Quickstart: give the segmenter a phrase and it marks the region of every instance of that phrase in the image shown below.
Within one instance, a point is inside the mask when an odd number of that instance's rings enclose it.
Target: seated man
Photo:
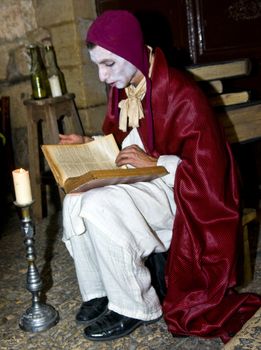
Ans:
[[[84,336],[91,340],[104,340],[115,339],[127,335],[140,325],[157,321],[163,313],[170,332],[178,335],[221,336],[224,341],[228,340],[230,333],[236,331],[255,311],[260,302],[258,297],[251,295],[236,295],[231,289],[235,284],[236,251],[240,221],[238,192],[235,166],[228,143],[205,97],[193,81],[176,70],[169,67],[160,48],[153,51],[144,45],[142,33],[138,22],[132,14],[120,10],[105,12],[93,22],[87,34],[87,45],[91,59],[97,65],[100,80],[111,86],[107,113],[103,127],[104,134],[113,133],[122,148],[115,162],[119,166],[127,164],[136,167],[163,165],[170,172],[167,176],[148,182],[108,186],[91,190],[81,194],[70,194],[65,197],[63,209],[64,231],[63,239],[74,261],[83,303],[76,317],[77,322],[85,324]],[[167,292],[162,305],[151,283],[150,272],[144,264],[151,253],[167,252],[168,257],[165,275]],[[92,138],[73,135],[60,135],[60,143],[92,142]],[[230,318],[237,317],[243,303],[245,312],[238,321],[229,323]]]

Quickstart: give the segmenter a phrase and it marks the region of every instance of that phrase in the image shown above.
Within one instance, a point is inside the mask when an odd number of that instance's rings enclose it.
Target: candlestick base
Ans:
[[[30,332],[40,332],[48,329],[55,325],[59,320],[59,313],[50,305],[40,302],[40,293],[42,289],[42,281],[35,262],[36,256],[35,257],[34,238],[34,226],[31,219],[30,212],[30,208],[34,201],[33,202],[23,205],[19,204],[15,201],[15,205],[21,209],[21,228],[24,235],[24,243],[26,247],[26,256],[28,264],[26,283],[26,288],[32,295],[32,304],[22,315],[20,319],[19,325],[22,330]]]
[[[29,332],[39,332],[44,331],[52,327],[56,324],[58,323],[59,317],[58,313],[51,305],[39,303],[37,306],[32,306],[27,309],[21,317],[20,319],[19,326],[22,330]]]

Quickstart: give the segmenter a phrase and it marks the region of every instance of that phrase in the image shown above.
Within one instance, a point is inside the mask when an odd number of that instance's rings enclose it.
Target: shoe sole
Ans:
[[[95,318],[92,319],[88,321],[83,321],[75,320],[77,325],[83,325],[88,326],[100,319],[108,310],[107,307],[100,315]]]
[[[155,323],[161,319],[162,317],[161,315],[160,317],[154,320],[148,321],[142,321],[142,320],[134,325],[133,326],[132,328],[128,329],[129,330],[121,334],[116,336],[104,337],[97,338],[95,337],[91,337],[86,335],[84,331],[84,334],[85,338],[92,341],[106,341],[115,340],[123,337],[128,335],[134,331],[136,329],[142,325],[147,325]]]

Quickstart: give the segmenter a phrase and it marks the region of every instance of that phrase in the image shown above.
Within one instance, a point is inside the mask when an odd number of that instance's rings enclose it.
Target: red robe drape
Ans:
[[[168,67],[163,53],[157,48],[152,75],[151,100],[154,134],[154,144],[153,155],[178,155],[182,161],[177,169],[174,190],[174,196],[177,207],[172,240],[168,255],[166,274],[167,293],[163,303],[164,317],[170,332],[181,335],[194,335],[206,337],[221,337],[225,343],[230,336],[240,329],[245,321],[250,318],[261,304],[260,296],[252,294],[237,294],[232,289],[236,283],[236,273],[237,251],[240,230],[239,199],[236,169],[229,145],[225,139],[223,131],[205,97],[195,83],[179,71]],[[127,134],[118,130],[118,111],[117,104],[125,92],[112,89],[103,129],[106,134],[113,133],[119,144]],[[150,137],[147,131],[148,120],[146,118],[148,105],[144,104],[145,118],[141,122],[139,129],[140,136],[147,151]]]

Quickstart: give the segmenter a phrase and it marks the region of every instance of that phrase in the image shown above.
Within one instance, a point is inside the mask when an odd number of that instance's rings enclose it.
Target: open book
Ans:
[[[168,174],[167,170],[161,166],[138,168],[116,167],[115,160],[119,152],[119,149],[112,134],[97,138],[93,141],[85,144],[63,145],[56,144],[54,145],[42,145],[41,148],[58,185],[63,188],[66,193],[79,192],[83,192],[96,187],[100,187],[113,184],[128,183],[133,183],[139,181],[150,181],[156,178]]]

